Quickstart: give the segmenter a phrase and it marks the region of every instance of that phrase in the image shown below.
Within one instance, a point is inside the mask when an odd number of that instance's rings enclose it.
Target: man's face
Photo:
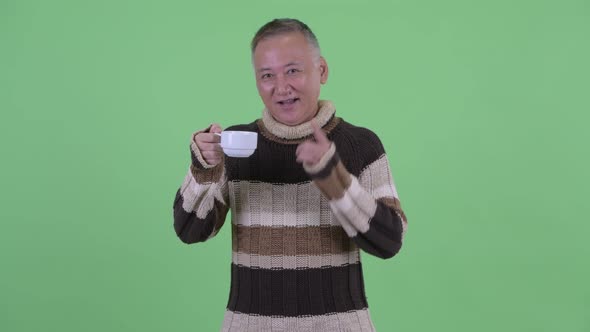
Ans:
[[[254,67],[258,91],[266,107],[270,112],[275,120],[281,123],[292,126],[298,125],[312,119],[317,112],[321,85],[327,81],[328,73],[327,63],[307,41],[303,34],[295,32],[271,37],[260,41],[255,50],[253,56]]]

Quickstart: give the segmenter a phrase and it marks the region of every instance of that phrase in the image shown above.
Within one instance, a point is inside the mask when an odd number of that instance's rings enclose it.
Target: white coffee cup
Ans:
[[[257,132],[241,131],[224,131],[221,134],[217,133],[214,134],[221,137],[221,142],[220,144],[224,152],[227,156],[241,158],[248,157],[253,154],[257,147]]]

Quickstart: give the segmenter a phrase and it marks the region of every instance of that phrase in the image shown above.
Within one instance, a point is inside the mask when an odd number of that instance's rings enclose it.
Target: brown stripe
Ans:
[[[216,182],[220,181],[224,166],[222,161],[221,163],[212,168],[206,169],[198,169],[192,164],[190,165],[190,169],[193,176],[196,182],[200,184],[204,184]]]
[[[289,256],[308,255],[315,256],[329,254],[339,254],[352,251],[356,249],[355,245],[340,226],[330,226],[283,227],[253,226],[249,227],[232,224],[232,243],[233,251],[257,255],[271,256],[276,255]]]
[[[351,175],[345,167],[342,162],[339,162],[336,166],[336,173],[338,177],[340,182],[345,189],[346,191],[349,188],[352,181],[352,179]]]
[[[342,162],[340,160],[333,169],[329,176],[319,179],[321,178],[314,179],[314,182],[323,194],[330,200],[339,199],[343,197],[346,191],[350,186],[352,179],[350,173],[346,169]]]
[[[262,118],[256,121],[261,135],[270,140],[276,142],[283,144],[299,144],[309,139],[311,136],[298,139],[285,139],[277,136],[273,134],[265,127]],[[334,116],[322,129],[327,135],[340,123],[342,119]]]
[[[221,228],[225,222],[226,217],[227,213],[229,210],[229,206],[222,203],[215,199],[214,204],[214,208],[217,218],[215,219],[214,228],[210,236],[211,237],[215,236]]]
[[[404,221],[407,222],[407,219],[404,212],[401,207],[401,202],[396,198],[386,197],[382,197],[384,198],[380,198],[376,201],[380,202],[399,213]]]

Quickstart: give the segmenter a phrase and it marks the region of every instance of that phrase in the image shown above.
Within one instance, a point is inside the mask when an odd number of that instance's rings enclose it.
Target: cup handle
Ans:
[[[221,133],[212,133],[215,135],[221,137],[222,136]],[[221,145],[221,142],[217,143],[217,144]]]

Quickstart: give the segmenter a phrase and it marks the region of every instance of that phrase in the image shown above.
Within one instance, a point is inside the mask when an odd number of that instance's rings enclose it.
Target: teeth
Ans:
[[[283,104],[293,104],[296,100],[296,98],[292,99],[290,99],[281,101],[278,103]]]

